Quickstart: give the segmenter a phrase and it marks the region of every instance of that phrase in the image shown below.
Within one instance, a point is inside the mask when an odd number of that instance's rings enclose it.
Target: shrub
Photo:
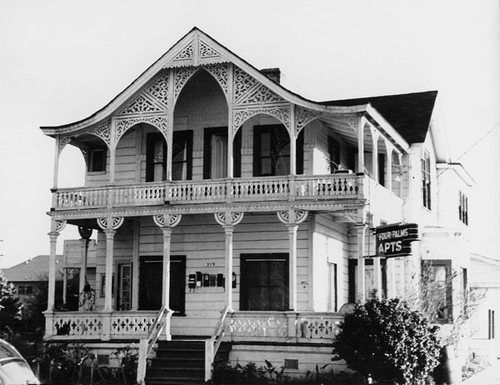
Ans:
[[[352,314],[347,314],[334,341],[333,360],[344,359],[349,368],[358,372],[367,377],[370,376],[379,383],[386,383],[423,385],[437,364],[440,352],[436,326],[430,326],[426,318],[418,312],[411,310],[405,302],[398,299],[383,300],[373,299],[362,305],[357,304]]]

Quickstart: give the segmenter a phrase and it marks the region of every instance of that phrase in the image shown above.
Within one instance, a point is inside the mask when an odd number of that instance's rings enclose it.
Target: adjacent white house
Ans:
[[[199,382],[206,378],[220,342],[225,341],[229,361],[262,363],[265,358],[290,373],[303,373],[318,363],[331,363],[331,345],[343,304],[366,300],[370,296],[404,296],[419,280],[422,260],[436,261],[436,280],[452,268],[460,271],[466,289],[468,263],[468,191],[473,182],[461,165],[449,163],[444,135],[434,111],[438,91],[321,102],[311,101],[281,86],[279,69],[258,70],[198,28],[193,28],[106,106],[83,120],[56,127],[41,127],[43,133],[55,139],[54,183],[51,209],[49,307],[46,313],[46,340],[84,340],[107,347],[150,339],[163,327],[159,340],[205,340]],[[54,309],[57,238],[66,226],[78,226],[82,235],[79,271],[87,271],[86,242],[93,235],[97,238],[95,272],[87,281],[95,292],[95,304],[91,308],[60,312]],[[59,159],[66,146],[78,146],[86,163],[85,186],[58,188]],[[420,240],[401,244],[397,235],[408,224],[416,224]],[[377,250],[374,231],[378,228],[393,240]],[[452,297],[446,299],[446,320],[453,320]],[[170,376],[188,376],[180,368]],[[148,367],[147,378],[154,376],[154,370]]]

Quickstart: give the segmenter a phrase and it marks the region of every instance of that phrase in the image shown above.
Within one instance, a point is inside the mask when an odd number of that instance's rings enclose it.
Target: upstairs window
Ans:
[[[423,159],[421,159],[422,181],[422,190],[423,206],[430,210],[431,208],[431,167],[430,156],[427,154],[425,154]]]
[[[335,139],[331,137],[328,137],[328,142],[329,164],[329,170],[332,175],[336,170],[340,169],[340,143]]]
[[[466,225],[468,225],[468,198],[464,193],[460,192],[459,193],[459,203],[458,207],[459,211],[459,220]]]
[[[228,139],[227,127],[220,127],[216,128],[206,128],[204,136],[204,179],[210,179],[227,178],[227,163]],[[236,134],[233,141],[233,177],[241,177],[241,129]]]
[[[89,153],[88,172],[106,172],[106,155],[107,153],[105,148],[94,148],[90,149]]]
[[[283,125],[267,125],[265,126],[254,126],[254,161],[253,176],[267,176],[290,175],[290,138],[288,132]],[[303,174],[304,166],[304,132],[302,131],[297,138],[296,143],[296,174]]]
[[[192,180],[192,155],[193,133],[190,129],[186,131],[177,131],[173,133],[172,169],[172,180]]]
[[[148,133],[146,141],[146,182],[161,181],[166,180],[167,147],[165,139],[161,133]]]
[[[161,181],[166,180],[167,158],[168,154],[166,141],[161,133],[148,133],[146,141],[146,182]],[[192,176],[192,131],[175,131],[173,135],[172,168],[172,180],[190,180]]]

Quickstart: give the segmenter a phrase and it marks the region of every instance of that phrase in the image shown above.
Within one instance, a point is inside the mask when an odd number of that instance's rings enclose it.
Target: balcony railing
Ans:
[[[226,202],[265,201],[293,199],[295,200],[322,199],[363,198],[363,191],[364,175],[347,174],[347,175],[300,176],[294,177],[287,176],[221,180],[158,182],[130,185],[116,185],[104,187],[90,187],[57,189],[53,193],[53,208],[57,210],[102,208],[136,206],[161,205],[165,203],[178,204],[193,204]]]
[[[249,341],[286,342],[303,342],[330,343],[337,333],[339,323],[343,320],[343,315],[339,313],[299,312],[283,312],[237,311],[225,317],[225,340],[242,342]],[[155,322],[157,311],[123,311],[110,313],[94,312],[59,312],[46,314],[47,337],[53,340],[73,340],[77,339],[100,340],[104,338],[115,340],[124,339],[136,339],[147,338],[149,329]],[[182,323],[171,329],[171,335],[184,335]],[[207,326],[206,335],[213,333],[213,327]]]

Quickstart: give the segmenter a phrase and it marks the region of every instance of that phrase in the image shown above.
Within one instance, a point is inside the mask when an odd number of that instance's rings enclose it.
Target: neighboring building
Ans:
[[[280,86],[278,69],[260,71],[195,27],[110,103],[86,119],[57,127],[42,127],[42,131],[56,140],[55,172],[51,215],[51,261],[46,340],[92,340],[108,347],[148,338],[150,327],[157,318],[165,322],[166,334],[160,339],[222,337],[232,343],[230,361],[262,363],[265,358],[279,367],[285,364],[287,374],[304,373],[322,362],[331,363],[331,343],[343,303],[365,300],[371,295],[394,297],[406,295],[419,279],[421,260],[432,259],[456,269],[467,269],[467,209],[461,194],[448,191],[448,180],[465,195],[471,183],[460,165],[449,163],[445,140],[434,113],[437,91],[315,103]],[[95,277],[89,283],[96,291],[95,311],[59,312],[54,310],[56,239],[66,224],[80,227],[83,245],[94,229],[98,237]],[[409,257],[380,258],[371,228],[400,223],[417,223],[422,241],[404,245]],[[57,188],[59,156],[67,144],[80,148],[87,166],[84,188]],[[207,343],[207,365],[213,358],[212,344]],[[397,251],[400,245],[396,239],[385,252]]]
[[[469,284],[471,289],[475,294],[475,298],[479,298],[477,309],[474,310],[471,325],[472,332],[471,349],[475,356],[482,358],[491,363],[497,359],[500,359],[500,338],[498,334],[500,327],[500,260],[489,258],[474,252],[471,257],[471,271]]]

